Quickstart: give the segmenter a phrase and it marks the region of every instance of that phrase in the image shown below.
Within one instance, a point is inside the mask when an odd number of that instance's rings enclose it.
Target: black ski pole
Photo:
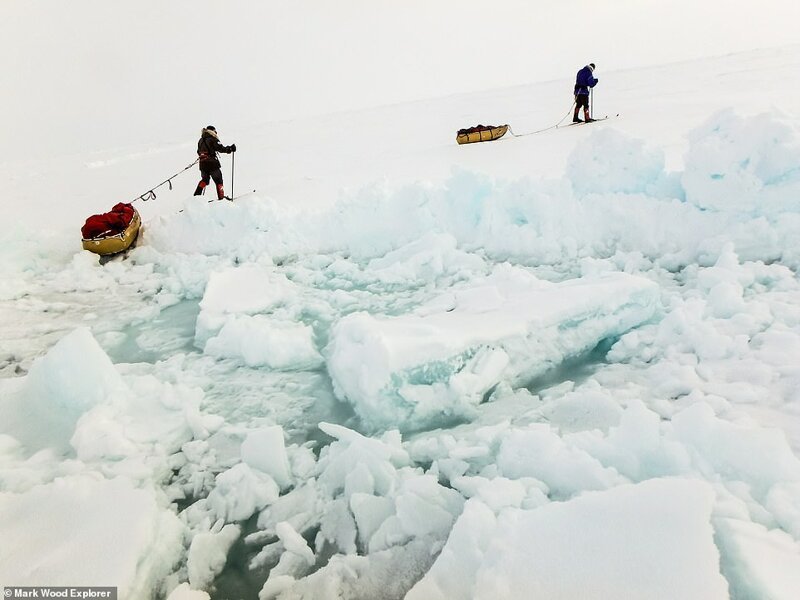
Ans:
[[[593,88],[594,87],[590,88],[590,119],[593,119],[593,111],[594,107],[593,96]]]
[[[231,185],[231,192],[230,199],[233,200],[234,196],[234,187],[235,165],[235,156],[236,152],[234,151],[232,154],[232,162]]]

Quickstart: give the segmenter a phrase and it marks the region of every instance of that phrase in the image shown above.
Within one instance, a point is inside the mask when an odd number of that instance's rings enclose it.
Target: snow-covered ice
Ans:
[[[3,543],[0,552],[0,579],[6,584],[29,586],[50,585],[55,586],[116,586],[121,596],[131,598],[148,597],[179,564],[183,556],[183,525],[173,511],[160,505],[153,490],[135,487],[125,478],[106,479],[95,476],[77,474],[58,478],[22,493],[0,492],[0,527],[3,533]]]
[[[659,290],[652,282],[623,274],[554,284],[536,278],[523,269],[499,268],[488,277],[475,279],[465,286],[457,286],[406,315],[385,318],[360,312],[346,316],[333,327],[326,365],[340,396],[351,402],[367,428],[419,429],[442,423],[442,419],[466,417],[492,388],[504,380],[516,386],[532,380],[568,358],[590,350],[603,340],[623,334],[654,316]]]
[[[516,598],[532,596],[556,599],[585,598],[664,598],[711,599],[728,597],[728,586],[719,571],[719,554],[713,542],[713,529],[710,522],[713,493],[706,484],[683,480],[656,479],[634,486],[619,486],[607,491],[588,494],[564,503],[555,503],[533,510],[507,509],[497,515],[481,501],[472,499],[454,526],[450,539],[431,570],[407,595],[408,600]]]

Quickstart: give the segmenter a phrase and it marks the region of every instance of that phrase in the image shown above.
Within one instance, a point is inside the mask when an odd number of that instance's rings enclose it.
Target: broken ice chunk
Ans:
[[[443,418],[466,418],[489,390],[503,380],[519,386],[571,357],[589,350],[606,338],[617,336],[653,317],[658,301],[658,286],[649,280],[621,273],[554,284],[540,280],[522,268],[502,266],[489,275],[436,298],[413,313],[392,317],[357,313],[346,316],[334,326],[327,352],[327,365],[338,396],[351,403],[367,430],[395,429],[412,430],[436,427]]]

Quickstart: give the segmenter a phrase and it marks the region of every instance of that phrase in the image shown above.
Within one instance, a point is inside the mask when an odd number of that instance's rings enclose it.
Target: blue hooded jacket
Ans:
[[[577,73],[576,82],[574,90],[574,95],[589,95],[589,88],[593,87],[597,84],[599,80],[593,77],[592,73],[593,73],[592,69],[587,65]]]

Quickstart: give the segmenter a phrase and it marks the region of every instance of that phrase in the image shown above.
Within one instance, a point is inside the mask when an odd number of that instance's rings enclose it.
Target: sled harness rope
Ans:
[[[198,163],[200,159],[199,158],[179,172],[160,183],[141,195],[135,198],[132,202],[140,200],[144,202],[156,199],[156,195],[155,190],[163,185],[168,184],[171,191],[173,189],[171,181],[172,180]]]
[[[561,124],[570,114],[575,106],[576,102],[573,102],[568,112],[554,125],[538,130],[526,133],[519,134],[515,134],[509,124],[509,131],[513,137],[521,137],[540,133],[554,129],[558,128]]]

